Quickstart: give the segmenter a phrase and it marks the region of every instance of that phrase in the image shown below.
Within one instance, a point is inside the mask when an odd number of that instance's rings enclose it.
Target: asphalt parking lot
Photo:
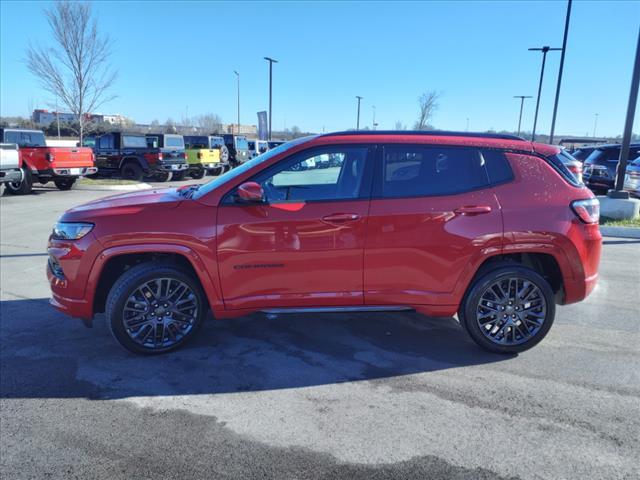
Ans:
[[[102,191],[61,191],[40,187],[33,196],[0,198],[0,436],[0,478],[217,478],[337,479],[439,478],[454,479],[511,478],[533,479],[638,478],[640,447],[640,240],[605,238],[599,287],[586,302],[560,308],[553,329],[538,347],[517,356],[500,356],[481,351],[464,334],[454,319],[429,319],[413,313],[257,316],[207,323],[194,343],[173,354],[151,358],[132,355],[115,344],[100,315],[92,330],[50,308],[45,273],[47,236],[54,221],[66,208],[111,193]]]

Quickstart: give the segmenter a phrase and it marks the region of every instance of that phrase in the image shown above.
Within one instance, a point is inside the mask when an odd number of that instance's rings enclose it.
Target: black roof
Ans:
[[[616,149],[621,148],[621,144],[606,144],[604,145],[599,145],[594,147],[594,149]],[[640,143],[632,143],[634,142],[630,143],[630,147],[636,148],[640,148]]]
[[[527,141],[525,139],[516,135],[493,133],[465,132],[453,131],[422,131],[410,130],[406,131],[398,130],[353,130],[349,131],[343,131],[324,134],[320,136],[337,136],[360,135],[390,135],[443,136],[454,136],[480,138],[485,138],[511,140]]]

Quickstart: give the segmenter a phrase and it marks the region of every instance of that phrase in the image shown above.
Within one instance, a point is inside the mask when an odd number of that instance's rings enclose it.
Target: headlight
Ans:
[[[90,223],[75,223],[59,222],[54,225],[52,236],[54,239],[63,240],[76,240],[81,238],[88,234],[93,229],[94,225]]]

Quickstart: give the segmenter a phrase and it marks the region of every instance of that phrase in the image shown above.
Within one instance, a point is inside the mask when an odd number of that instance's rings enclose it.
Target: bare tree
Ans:
[[[397,131],[406,130],[406,125],[405,125],[400,121],[396,121],[395,124],[394,130],[399,130]]]
[[[174,120],[170,117],[166,120],[165,124],[164,133],[174,134],[177,133],[177,129]]]
[[[221,132],[223,128],[222,123],[221,117],[216,114],[208,113],[210,114],[201,115],[196,118],[196,122],[197,126],[201,129],[202,133],[209,134],[214,133]]]
[[[108,61],[111,54],[112,44],[108,36],[99,34],[96,21],[93,17],[91,7],[88,3],[60,1],[51,8],[44,11],[48,23],[53,37],[52,47],[31,46],[27,47],[27,65],[32,74],[38,78],[44,89],[61,100],[77,118],[81,144],[86,125],[90,120],[87,114],[116,97],[108,93],[116,78],[116,72],[111,70]]]
[[[429,91],[424,93],[418,98],[419,106],[419,116],[414,126],[414,130],[423,130],[429,128],[429,122],[439,105],[438,100],[441,96],[435,91]]]

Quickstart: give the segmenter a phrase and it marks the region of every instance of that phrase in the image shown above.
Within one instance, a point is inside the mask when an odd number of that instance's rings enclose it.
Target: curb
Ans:
[[[137,183],[139,184],[121,185],[87,185],[79,184],[75,186],[74,190],[99,191],[132,191],[150,189],[155,188],[151,185],[146,183]]]
[[[640,228],[630,227],[603,226],[600,226],[600,231],[603,236],[611,237],[615,237],[636,239],[640,239]]]

